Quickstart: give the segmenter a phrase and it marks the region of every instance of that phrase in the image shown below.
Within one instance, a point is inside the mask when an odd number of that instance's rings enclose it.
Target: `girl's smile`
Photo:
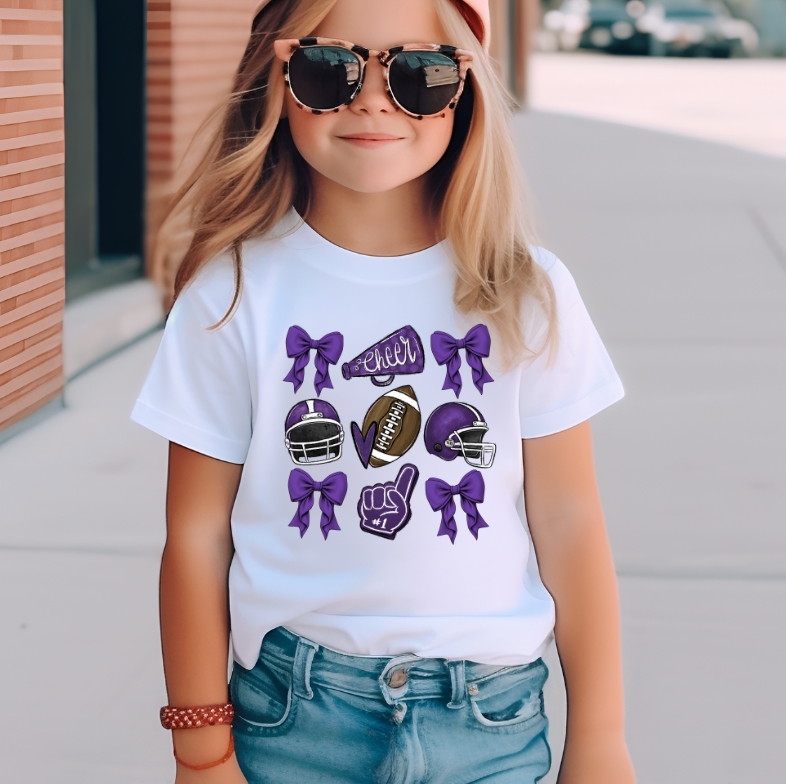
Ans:
[[[376,149],[382,147],[386,147],[396,142],[402,141],[404,137],[380,132],[371,132],[369,133],[355,133],[339,135],[338,138],[357,147],[365,149]]]

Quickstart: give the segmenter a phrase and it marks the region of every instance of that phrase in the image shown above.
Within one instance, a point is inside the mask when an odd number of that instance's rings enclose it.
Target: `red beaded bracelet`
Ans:
[[[162,707],[160,713],[161,724],[166,729],[181,729],[198,728],[211,725],[231,725],[234,715],[234,706],[230,703],[192,708],[180,708],[169,706]]]

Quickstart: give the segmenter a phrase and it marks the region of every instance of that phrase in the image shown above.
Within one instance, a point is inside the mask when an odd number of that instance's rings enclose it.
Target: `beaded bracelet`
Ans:
[[[181,729],[198,728],[211,725],[231,725],[234,715],[234,706],[230,703],[192,708],[180,708],[169,706],[162,707],[160,713],[161,724],[166,729]]]
[[[173,753],[177,763],[191,770],[203,770],[218,766],[228,761],[232,757],[234,750],[234,737],[230,728],[230,740],[227,753],[221,759],[211,762],[199,765],[192,765],[179,758],[175,749],[173,747]]]

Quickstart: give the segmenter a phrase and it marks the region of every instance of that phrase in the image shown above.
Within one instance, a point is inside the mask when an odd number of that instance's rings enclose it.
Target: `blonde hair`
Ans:
[[[430,172],[433,214],[453,251],[457,277],[454,300],[458,312],[482,317],[501,339],[505,365],[526,353],[537,356],[550,344],[553,353],[557,341],[555,296],[549,276],[532,257],[518,165],[508,125],[512,104],[491,63],[452,0],[432,0],[451,44],[474,51],[474,62],[457,108],[453,136],[444,157]],[[213,328],[221,328],[234,314],[243,290],[242,242],[268,234],[293,206],[300,215],[307,215],[311,192],[308,168],[294,146],[287,121],[279,119],[284,96],[284,78],[271,78],[271,69],[277,66],[272,43],[277,38],[299,38],[312,32],[337,0],[272,0],[258,16],[228,100],[217,110],[220,122],[200,163],[176,194],[173,206],[159,233],[159,242],[166,242],[167,230],[187,211],[194,235],[174,278],[175,298],[209,261],[228,249],[233,257],[236,280],[234,297],[228,312]],[[521,326],[522,301],[541,307],[549,326],[546,339],[536,350],[526,345]]]

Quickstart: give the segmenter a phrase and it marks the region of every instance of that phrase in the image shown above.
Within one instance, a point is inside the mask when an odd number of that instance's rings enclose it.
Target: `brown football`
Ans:
[[[376,435],[369,463],[373,468],[390,464],[405,454],[416,441],[420,430],[421,418],[419,406],[413,387],[406,385],[390,391],[376,400],[367,412],[363,425],[363,434],[367,435],[372,423],[376,423]]]

